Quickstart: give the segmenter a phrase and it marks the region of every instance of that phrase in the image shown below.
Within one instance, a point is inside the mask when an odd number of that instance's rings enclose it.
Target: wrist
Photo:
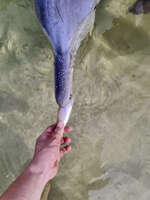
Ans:
[[[38,163],[37,163],[33,160],[35,159],[31,160],[25,171],[31,175],[31,176],[35,176],[39,178],[37,179],[42,181],[40,182],[43,183],[45,186],[46,184],[49,180],[48,181],[46,170],[43,170]]]

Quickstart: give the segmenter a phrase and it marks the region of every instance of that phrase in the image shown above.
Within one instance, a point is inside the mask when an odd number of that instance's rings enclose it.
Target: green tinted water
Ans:
[[[97,9],[95,26],[91,36],[88,36],[83,42],[78,52],[74,72],[74,84],[75,104],[69,124],[73,126],[75,130],[71,133],[72,143],[72,152],[65,156],[61,163],[59,174],[53,181],[49,199],[54,200],[84,200],[148,200],[150,197],[149,189],[150,183],[150,69],[149,65],[150,61],[149,51],[150,53],[150,14],[146,15],[135,16],[128,13],[128,9],[134,2],[134,0],[103,0]],[[34,148],[35,140],[40,133],[50,124],[55,122],[57,106],[55,102],[53,90],[54,85],[53,80],[53,56],[49,42],[43,33],[34,13],[33,4],[28,0],[16,1],[1,0],[0,9],[0,74],[0,165],[0,192],[2,193],[21,171],[32,156]]]

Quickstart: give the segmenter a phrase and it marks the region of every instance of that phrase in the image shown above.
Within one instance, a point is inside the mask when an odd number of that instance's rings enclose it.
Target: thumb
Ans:
[[[61,136],[59,137],[63,137],[64,127],[64,123],[61,121],[59,121],[56,126],[55,130],[53,131],[57,134]]]

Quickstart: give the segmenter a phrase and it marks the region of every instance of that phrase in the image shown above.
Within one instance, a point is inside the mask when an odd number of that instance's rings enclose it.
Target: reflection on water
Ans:
[[[78,51],[74,73],[74,85],[75,103],[70,123],[75,128],[71,134],[72,142],[72,152],[65,156],[61,163],[59,174],[52,183],[49,199],[65,200],[69,199],[76,200],[105,200],[109,199],[114,200],[126,199],[137,200],[148,200],[150,197],[149,189],[150,185],[150,91],[150,70],[149,66],[150,60],[149,54],[150,50],[150,14],[137,16],[128,13],[128,8],[132,6],[135,0],[103,0],[97,8],[95,27],[91,36],[87,36]],[[33,4],[29,0],[15,1],[2,0],[0,7],[0,71],[1,75],[0,82],[0,169],[1,173],[0,180],[0,192],[4,191],[8,185],[23,168],[25,163],[30,159],[33,152],[36,137],[40,134],[43,129],[55,121],[57,106],[55,102],[53,91],[53,55],[47,39],[43,33],[37,20],[33,8]]]

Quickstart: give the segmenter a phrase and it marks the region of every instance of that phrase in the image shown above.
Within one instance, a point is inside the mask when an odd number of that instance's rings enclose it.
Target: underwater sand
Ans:
[[[73,126],[73,132],[69,134],[72,139],[72,151],[63,158],[58,175],[52,182],[49,200],[145,200],[150,200],[150,194],[150,77],[150,14],[137,16],[128,13],[128,8],[136,1],[132,0],[103,0],[97,8],[95,25],[92,35],[88,35],[78,51],[75,63],[73,89],[75,98],[75,102],[69,125]],[[32,156],[36,139],[47,126],[55,122],[57,107],[54,96],[54,90],[53,65],[54,59],[50,44],[42,31],[35,14],[33,1],[27,0],[1,0],[0,7],[0,99],[0,191],[1,194],[15,178],[24,168]]]

